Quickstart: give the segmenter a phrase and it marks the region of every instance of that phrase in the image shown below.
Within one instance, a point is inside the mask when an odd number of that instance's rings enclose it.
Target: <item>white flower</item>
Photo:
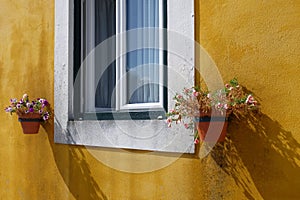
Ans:
[[[28,99],[28,95],[26,93],[24,94],[22,99],[24,100]]]
[[[16,100],[18,99],[14,98],[10,100],[11,102],[12,103],[16,103],[18,101]]]
[[[224,104],[223,108],[227,110],[228,109],[228,105],[226,104]]]
[[[4,110],[7,112],[11,112],[13,109],[10,107],[9,107]]]

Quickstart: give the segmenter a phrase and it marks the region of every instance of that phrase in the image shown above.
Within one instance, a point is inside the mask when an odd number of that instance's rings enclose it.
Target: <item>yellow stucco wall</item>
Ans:
[[[227,80],[235,76],[261,101],[262,114],[241,123],[232,122],[229,128],[230,138],[224,146],[219,146],[207,157],[201,160],[189,155],[184,155],[164,168],[150,172],[137,174],[122,172],[104,165],[83,147],[57,144],[53,143],[53,123],[43,126],[38,135],[24,135],[16,117],[0,111],[0,199],[208,199],[300,199],[300,177],[300,124],[300,109],[297,104],[300,97],[299,83],[300,43],[300,5],[300,1],[260,1],[250,0],[236,1],[196,0],[196,38],[212,57],[216,63],[224,80]],[[0,108],[4,108],[8,103],[9,98],[21,96],[25,91],[32,97],[43,96],[53,103],[54,25],[54,0],[50,1],[2,0],[0,10]],[[109,158],[129,159],[127,163],[134,162],[126,155],[134,153],[147,159],[147,154],[106,149],[96,150]],[[155,162],[159,163],[160,159],[149,158],[143,165]],[[167,158],[174,155],[164,154],[159,156]]]
[[[228,175],[234,178],[238,187],[243,189],[246,196],[259,198],[256,194],[265,199],[300,199],[300,124],[300,109],[299,105],[300,91],[300,9],[300,1],[296,0],[284,1],[267,0],[269,1],[251,0],[235,1],[237,0],[209,1],[201,0],[199,3],[200,11],[198,23],[198,40],[215,61],[224,80],[228,80],[236,76],[243,85],[258,98],[261,103],[261,115],[245,120],[240,123],[231,123],[229,129],[231,140],[228,151],[222,155],[227,157],[220,161]]]

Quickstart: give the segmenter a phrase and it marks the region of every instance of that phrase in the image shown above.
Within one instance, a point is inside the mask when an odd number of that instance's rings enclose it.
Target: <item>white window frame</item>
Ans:
[[[116,65],[122,67],[117,67],[117,81],[124,77],[123,81],[119,82],[121,83],[120,87],[117,87],[116,108],[118,110],[142,109],[154,109],[158,108],[163,109],[163,82],[164,72],[161,66],[159,73],[160,78],[159,83],[160,84],[159,89],[159,103],[152,103],[130,104],[126,103],[128,99],[127,96],[127,92],[126,69],[125,63],[126,63],[126,56],[120,57],[117,61]],[[126,32],[126,0],[117,0],[117,28],[117,34],[120,34]],[[163,8],[162,3],[163,5],[163,0],[159,0],[159,28],[163,28]],[[118,45],[125,45],[126,50],[126,42],[119,41],[120,37],[118,37],[116,42],[117,46],[117,52],[120,52],[123,47]],[[159,58],[159,65],[162,66],[164,65],[163,60],[163,53],[164,52],[160,51]],[[160,43],[159,47],[163,48],[164,43],[163,39],[163,35],[159,35]],[[120,99],[120,101],[117,100]]]
[[[71,144],[78,144],[82,145],[121,148],[148,150],[171,152],[179,152],[194,153],[193,135],[190,131],[183,128],[183,126],[177,126],[172,129],[168,128],[164,120],[155,119],[147,120],[84,120],[82,121],[73,119],[73,59],[74,15],[73,0],[55,0],[55,23],[54,76],[55,80],[54,91],[54,103],[55,117],[54,126],[55,130],[54,139],[56,143]],[[167,64],[168,62],[167,71],[168,76],[167,83],[168,89],[167,100],[169,109],[173,106],[172,101],[175,92],[181,91],[183,87],[188,87],[194,85],[194,0],[189,0],[185,1],[179,0],[168,0],[167,25],[168,36],[167,40],[168,46]],[[183,77],[184,81],[179,81],[180,77]],[[144,128],[145,124],[150,124]]]
[[[128,104],[127,90],[126,71],[126,56],[123,56],[116,60],[116,80],[122,80],[116,86],[116,105],[114,111],[118,111],[137,110],[141,111],[146,110],[151,110],[164,109],[164,93],[163,89],[164,81],[164,68],[160,67],[159,72],[159,102],[151,103],[146,103]],[[82,113],[107,112],[107,110],[103,109],[96,108],[92,105],[95,105],[95,99],[93,95],[96,87],[94,73],[95,75],[95,68],[91,67],[88,67],[80,73],[82,82],[81,93],[85,95],[84,102],[85,100],[84,108],[80,108]],[[126,40],[122,41],[126,36],[126,0],[116,0],[116,34],[119,35],[125,33],[124,35],[125,37],[116,37],[116,50],[118,56],[122,50],[122,49],[126,49]],[[95,40],[94,27],[89,25],[95,22],[94,15],[94,1],[90,1],[87,5],[89,15],[88,15],[85,23],[82,15],[81,18],[81,24],[86,23],[87,29],[91,29],[85,34],[89,33],[89,46],[93,46]],[[163,29],[164,25],[164,21],[163,0],[159,0],[159,28]],[[164,49],[165,44],[162,31],[160,32],[159,39],[160,39],[159,44],[160,49]],[[159,51],[159,61],[158,66],[163,66],[164,65],[163,58],[164,56],[163,51]],[[86,61],[88,66],[94,66],[94,60],[95,59],[91,58]],[[90,50],[86,48],[87,52],[84,52],[86,56]],[[81,13],[83,13],[83,6],[81,6]],[[81,35],[83,35],[83,30],[81,30]],[[83,42],[81,42],[81,46],[84,46]],[[90,56],[91,57],[95,56],[92,53]],[[83,48],[80,50],[83,51]]]

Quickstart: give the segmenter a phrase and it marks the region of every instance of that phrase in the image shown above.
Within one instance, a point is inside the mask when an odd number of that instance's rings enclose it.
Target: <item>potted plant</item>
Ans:
[[[10,104],[9,106],[5,108],[5,111],[10,114],[15,113],[18,115],[18,118],[21,123],[24,135],[25,134],[31,134],[38,133],[40,125],[40,122],[43,122],[48,120],[50,116],[50,109],[49,104],[47,100],[43,98],[38,98],[31,101],[29,101],[29,98],[27,94],[24,94],[22,98],[18,101],[18,99],[14,98],[10,100]]]
[[[181,123],[188,129],[194,129],[195,122],[197,126],[197,131],[195,131],[194,141],[197,145],[199,141],[216,141],[221,142],[225,140],[228,123],[228,118],[233,115],[238,118],[245,115],[250,112],[256,111],[258,110],[258,106],[257,102],[251,94],[247,94],[239,84],[236,78],[233,78],[230,82],[225,84],[224,88],[211,92],[201,89],[200,87],[184,88],[182,93],[174,95],[175,106],[167,114],[167,122],[169,127],[171,127],[174,121],[176,124]]]

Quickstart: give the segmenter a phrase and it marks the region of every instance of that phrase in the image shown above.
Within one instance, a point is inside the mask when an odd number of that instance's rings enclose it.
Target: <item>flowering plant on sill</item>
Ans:
[[[50,111],[49,104],[47,100],[43,98],[38,98],[31,101],[30,102],[29,98],[27,94],[24,94],[22,98],[18,101],[18,99],[16,98],[10,99],[10,103],[11,103],[7,108],[6,106],[5,111],[10,114],[15,113],[19,116],[32,113],[38,113],[44,121],[47,121],[49,119],[50,115]]]
[[[200,87],[184,88],[182,93],[180,94],[177,93],[174,97],[175,104],[174,108],[170,110],[167,114],[167,121],[168,127],[171,127],[174,122],[177,124],[182,123],[185,128],[194,130],[194,119],[197,117],[209,116],[213,113],[219,116],[230,117],[228,116],[233,115],[238,118],[250,112],[258,110],[258,106],[257,102],[251,94],[247,94],[244,90],[239,84],[237,79],[235,78],[225,84],[224,88],[211,92],[203,90]],[[196,143],[200,142],[198,141],[198,133],[196,130],[194,138]]]

